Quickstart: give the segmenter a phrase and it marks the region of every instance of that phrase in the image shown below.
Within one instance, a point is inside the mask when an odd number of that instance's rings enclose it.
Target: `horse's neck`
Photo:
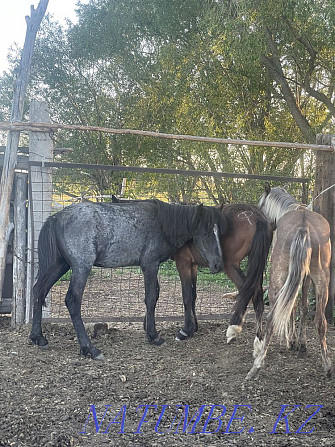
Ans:
[[[298,202],[293,202],[285,206],[270,206],[267,213],[266,213],[272,223],[276,223],[282,216],[293,210],[304,208],[304,205],[302,205]]]

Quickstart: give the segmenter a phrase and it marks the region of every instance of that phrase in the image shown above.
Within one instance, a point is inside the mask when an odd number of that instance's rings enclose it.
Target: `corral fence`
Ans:
[[[113,176],[116,172],[122,181],[122,199],[138,198],[138,192],[141,192],[141,198],[159,198],[167,201],[168,191],[175,197],[191,182],[193,195],[200,202],[213,206],[217,200],[208,197],[208,192],[204,186],[213,182],[213,177],[219,178],[222,183],[233,181],[237,192],[241,197],[245,188],[245,178],[227,178],[225,174],[180,171],[176,174],[173,170],[149,169],[118,166],[116,170],[111,166],[80,165],[67,163],[45,163],[44,168],[53,170],[52,197],[52,211],[61,209],[67,205],[85,200],[109,202],[112,197],[107,194],[100,196],[92,193],[95,185],[87,182],[85,174],[89,171]],[[144,304],[144,285],[140,268],[126,268],[118,269],[93,269],[84,294],[82,310],[84,318],[113,321],[125,321],[142,319],[145,311]],[[204,269],[200,269],[198,284],[198,295],[197,306],[199,318],[226,318],[232,308],[235,287],[223,274],[211,275]],[[159,278],[160,286],[160,297],[157,307],[157,317],[163,320],[181,318],[183,309],[180,282],[174,263],[170,261],[161,265]],[[67,280],[59,282],[54,288],[49,308],[44,312],[45,318],[65,318],[68,314],[64,304],[64,298],[68,284]],[[308,184],[309,179],[296,179],[287,177],[283,179],[267,176],[267,180],[275,181],[282,185],[287,184],[296,191],[303,192],[303,185]],[[264,187],[264,179],[255,176],[247,179],[253,183],[253,190],[248,197],[244,191],[245,203],[255,202],[255,195],[259,197]],[[37,205],[38,215],[42,208],[46,209],[43,191],[49,190],[50,186],[43,181],[39,185],[35,183],[35,193],[44,202]],[[33,162],[31,167],[43,169],[41,162]],[[77,180],[71,183],[71,192],[69,192],[68,175]],[[32,201],[34,209],[36,201]],[[84,180],[79,181],[80,175]]]
[[[55,162],[52,156],[66,149],[53,149],[53,142],[48,132],[42,132],[41,124],[33,124],[30,133],[29,148],[23,148],[18,159],[13,201],[12,219],[15,223],[14,241],[10,246],[4,292],[0,312],[12,312],[13,325],[31,320],[32,302],[32,286],[38,269],[37,250],[38,234],[43,223],[50,214],[70,204],[85,200],[109,202],[113,193],[125,199],[158,198],[164,200],[203,202],[208,205],[216,205],[221,199],[213,194],[210,185],[217,182],[234,189],[238,202],[255,203],[263,191],[265,180],[284,186],[305,204],[311,192],[309,179],[303,178],[167,169],[159,169],[144,167],[93,165]],[[85,321],[142,321],[145,312],[143,279],[139,268],[106,269],[94,268],[89,278],[83,299],[82,314]],[[235,286],[222,274],[210,275],[205,268],[199,271],[197,308],[199,319],[226,319],[232,309]],[[160,297],[157,307],[157,318],[162,320],[181,319],[183,314],[180,282],[173,261],[161,265],[159,276],[161,288]],[[64,321],[69,319],[64,300],[69,281],[68,274],[52,288],[43,317],[45,321]],[[45,104],[32,103],[34,123],[50,123]],[[96,179],[100,176],[108,177],[116,188],[101,195],[96,189]],[[296,143],[282,143],[290,147],[297,147]],[[324,148],[332,155],[329,145]],[[306,150],[311,145],[304,145]],[[184,194],[191,190],[192,194]]]

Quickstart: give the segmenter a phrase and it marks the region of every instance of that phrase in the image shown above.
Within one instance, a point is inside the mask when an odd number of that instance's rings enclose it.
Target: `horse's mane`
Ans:
[[[171,204],[163,202],[159,200],[153,200],[157,207],[157,218],[162,229],[163,233],[167,240],[177,248],[184,244],[198,235],[205,234],[213,230],[214,224],[218,224],[218,229],[221,235],[225,233],[227,228],[225,216],[219,207],[208,207],[201,205],[191,205]]]
[[[261,197],[259,203],[259,207],[268,217],[274,224],[278,220],[285,214],[290,211],[298,209],[304,205],[301,204],[284,189],[280,187],[275,187],[270,189],[269,193],[264,193]]]

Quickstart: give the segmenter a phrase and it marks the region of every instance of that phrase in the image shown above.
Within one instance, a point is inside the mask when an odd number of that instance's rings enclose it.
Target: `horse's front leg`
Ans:
[[[197,293],[197,266],[196,264],[192,264],[192,272],[191,276],[192,280],[192,309],[194,321],[195,328],[195,332],[199,331],[198,330],[198,324],[195,307],[196,303]]]
[[[164,339],[159,335],[156,329],[155,322],[155,311],[157,299],[157,289],[158,279],[157,279],[159,263],[142,266],[143,276],[144,274],[145,293],[146,315],[146,321],[145,328],[147,337],[150,343],[157,345],[164,343]]]
[[[197,325],[195,313],[195,309],[196,289],[194,289],[194,284],[196,287],[196,266],[192,266],[191,259],[189,263],[184,263],[186,262],[179,263],[176,258],[176,265],[179,275],[181,281],[183,302],[184,306],[184,325],[182,329],[178,330],[176,336],[176,340],[184,340],[189,337],[192,337],[197,329]],[[195,281],[194,283],[193,271],[195,268]]]
[[[159,282],[157,277],[156,288],[156,306],[157,304],[158,298],[159,300],[160,287]],[[145,314],[145,316],[143,322],[143,326],[145,332],[146,330],[147,318]]]

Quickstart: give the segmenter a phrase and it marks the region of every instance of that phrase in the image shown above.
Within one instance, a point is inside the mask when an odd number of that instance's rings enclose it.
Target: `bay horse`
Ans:
[[[231,204],[222,206],[222,210],[227,222],[227,231],[221,235],[221,243],[223,266],[223,270],[226,274],[235,284],[239,292],[227,332],[227,343],[231,343],[241,331],[247,307],[251,299],[255,310],[257,326],[256,332],[255,345],[259,344],[262,340],[262,316],[264,308],[263,293],[263,275],[266,265],[269,250],[272,240],[272,228],[268,220],[256,206],[245,204]],[[201,256],[193,242],[191,241],[182,247],[178,252],[173,255],[180,278],[182,287],[182,292],[185,314],[184,327],[177,332],[176,339],[183,340],[194,335],[198,328],[195,306],[196,298],[197,266],[206,266],[206,262]],[[246,277],[240,267],[240,263],[248,255],[248,263]]]
[[[159,265],[166,260],[182,246],[192,239],[203,258],[207,260],[211,273],[218,273],[222,268],[222,255],[219,235],[227,230],[224,216],[219,209],[195,205],[185,206],[165,203],[158,200],[149,200],[136,202],[109,204],[86,202],[72,205],[48,218],[41,230],[38,243],[39,270],[37,280],[33,288],[34,298],[33,319],[30,340],[37,345],[45,346],[48,342],[43,335],[41,326],[42,308],[47,294],[56,281],[71,268],[72,274],[65,302],[70,314],[79,343],[81,353],[94,359],[100,359],[104,356],[91,342],[84,327],[81,316],[81,301],[88,276],[93,266],[112,268],[124,266],[140,266],[144,274],[146,314],[146,334],[148,341],[158,346],[164,342],[155,328],[155,308],[159,290],[157,276]]]
[[[327,303],[330,274],[330,266],[331,252],[329,224],[326,219],[316,212],[310,211],[280,187],[271,188],[267,184],[264,193],[260,199],[259,206],[276,226],[277,230],[272,255],[269,290],[268,294],[270,306],[270,311],[267,318],[265,335],[253,365],[246,378],[250,379],[254,377],[263,365],[267,350],[273,333],[277,333],[281,339],[285,339],[288,347],[297,347],[302,355],[306,350],[306,318],[308,310],[308,291],[311,280],[314,284],[316,296],[316,310],[315,321],[321,348],[321,353],[325,371],[328,377],[332,372],[332,363],[327,351],[326,336],[327,322],[325,316],[325,308]],[[302,286],[301,304],[301,315],[299,335],[296,334],[294,317],[298,292]]]

